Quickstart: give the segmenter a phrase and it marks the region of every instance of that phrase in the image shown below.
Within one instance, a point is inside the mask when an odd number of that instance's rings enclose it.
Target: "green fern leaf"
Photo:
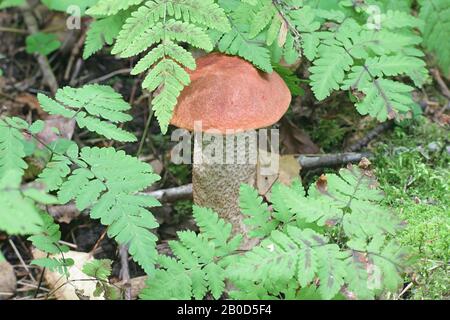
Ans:
[[[33,235],[28,238],[37,249],[42,251],[48,254],[56,254],[65,253],[69,251],[68,247],[64,245],[60,245],[59,242],[61,239],[61,234],[59,226],[55,223],[53,219],[49,214],[45,213],[41,213],[40,215],[43,222],[41,233]]]
[[[250,30],[249,37],[252,38],[256,37],[264,28],[270,24],[271,24],[276,14],[276,10],[272,3],[272,1],[267,1],[256,15],[253,20],[253,22],[250,27]]]
[[[52,159],[47,165],[39,176],[38,181],[44,184],[46,188],[46,191],[53,191],[58,189],[62,184],[65,177],[69,175],[70,171],[70,165],[73,163],[66,156],[54,154]]]
[[[194,216],[202,231],[199,235],[191,231],[178,232],[179,241],[168,241],[176,260],[165,256],[160,256],[158,260],[160,268],[156,270],[155,276],[147,281],[147,288],[142,291],[141,298],[148,299],[192,299],[203,299],[209,291],[215,299],[219,299],[225,289],[225,270],[220,260],[228,256],[238,248],[241,236],[231,237],[231,225],[218,217],[217,213],[209,209],[194,207]],[[177,278],[181,287],[172,287],[166,288],[164,281]]]
[[[436,0],[428,1],[420,0],[421,5],[419,17],[426,23],[423,29],[424,45],[427,49],[436,55],[439,65],[446,76],[450,78],[450,43],[448,40],[450,37],[450,2],[447,0]]]
[[[43,222],[39,211],[31,199],[24,197],[20,189],[21,177],[21,172],[14,170],[9,170],[0,177],[0,204],[1,208],[0,215],[0,229],[10,234],[16,234],[20,235],[33,234],[40,232]]]
[[[245,223],[253,229],[249,232],[249,236],[254,237],[264,237],[268,235],[275,229],[277,225],[276,221],[270,221],[271,215],[268,209],[268,205],[264,203],[262,197],[258,195],[257,190],[243,183],[240,188],[240,207],[243,214],[250,217],[244,220]]]
[[[314,61],[314,66],[310,67],[311,77],[310,75],[312,89],[317,99],[322,100],[329,96],[331,92],[340,88],[340,83],[345,79],[345,71],[349,71],[351,66],[353,63],[353,59],[345,49],[339,46],[320,45],[318,49],[319,55],[319,59]]]
[[[317,249],[318,253],[319,267],[318,274],[320,281],[319,292],[323,298],[328,300],[336,296],[345,282],[344,279],[346,276],[346,266],[344,260],[348,257],[347,253],[340,251],[340,247],[334,244],[330,244],[321,247]]]
[[[79,166],[70,173],[70,166],[65,166],[69,172],[59,175],[52,169],[43,172],[43,182],[47,176],[57,176],[57,182],[53,184],[54,190],[59,189],[58,194],[59,199],[63,204],[73,199],[80,210],[90,208],[90,214],[93,219],[100,219],[102,223],[109,226],[108,231],[109,236],[115,238],[118,243],[129,246],[129,251],[135,261],[139,263],[149,275],[153,272],[157,254],[155,244],[157,237],[149,230],[156,228],[158,224],[155,219],[146,208],[158,206],[159,202],[155,198],[137,194],[158,180],[159,176],[153,173],[151,166],[127,155],[122,151],[117,152],[112,148],[83,148],[75,160],[75,151],[71,152],[72,161],[62,155],[58,156],[65,165],[73,162]],[[69,176],[65,181],[62,179]]]
[[[230,239],[231,235],[232,227],[230,223],[227,223],[223,220],[219,218],[218,214],[210,209],[193,206],[193,214],[194,218],[202,233],[206,238],[213,242],[219,255],[225,255],[237,250],[240,244],[242,237],[240,234]]]
[[[99,51],[106,45],[112,45],[114,41],[118,35],[123,25],[125,19],[125,15],[119,14],[108,17],[99,19],[91,23],[87,32],[83,54],[83,59],[87,59],[95,53]]]
[[[111,266],[112,262],[111,260],[107,259],[102,259],[100,260],[94,260],[85,264],[84,265],[82,270],[84,274],[89,275],[87,276],[93,277],[99,280],[105,281],[107,282],[109,277],[111,276],[112,270]]]
[[[95,16],[111,16],[117,14],[120,10],[125,10],[131,7],[131,6],[138,5],[145,0],[99,0],[97,3],[86,11],[87,14]]]
[[[45,268],[52,272],[56,272],[62,275],[67,277],[69,276],[68,269],[70,267],[74,265],[74,260],[70,258],[64,259],[66,258],[42,258],[40,259],[36,259],[31,261],[31,264]]]
[[[368,114],[380,121],[384,121],[395,118],[397,114],[402,113],[404,114],[413,109],[416,104],[413,100],[412,95],[413,87],[404,84],[399,82],[381,78],[373,80],[371,84],[365,87],[361,88],[361,90],[365,95],[364,100],[356,104],[358,112],[364,115]]]
[[[24,160],[25,155],[24,144],[25,138],[20,130],[25,124],[27,128],[29,124],[23,123],[19,129],[15,123],[19,121],[21,122],[18,118],[8,119],[0,119],[0,179],[8,172],[12,170],[21,173],[23,173],[28,166]]]
[[[131,108],[123,99],[120,94],[116,93],[111,87],[98,85],[87,85],[79,89],[67,87],[58,90],[56,96],[56,100],[51,99],[42,94],[38,94],[38,99],[43,109],[49,113],[55,115],[61,115],[67,118],[75,118],[78,125],[82,128],[86,127],[89,130],[105,136],[111,139],[127,142],[136,141],[136,137],[113,124],[126,122],[132,119],[130,115],[123,113]]]

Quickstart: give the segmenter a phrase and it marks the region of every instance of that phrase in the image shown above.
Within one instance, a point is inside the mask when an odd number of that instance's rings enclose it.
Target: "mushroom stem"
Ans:
[[[232,230],[233,234],[241,234],[243,237],[243,242],[242,249],[249,249],[255,244],[255,240],[248,238],[248,227],[243,223],[244,217],[241,213],[239,205],[239,192],[241,183],[248,184],[252,186],[256,186],[256,180],[257,166],[256,162],[257,156],[257,148],[255,143],[251,139],[241,140],[241,144],[238,139],[242,138],[242,134],[221,136],[216,135],[216,147],[223,151],[223,161],[212,163],[208,159],[212,156],[210,152],[206,153],[204,148],[208,148],[202,141],[202,148],[194,147],[194,159],[201,157],[203,161],[199,163],[194,160],[193,168],[193,193],[194,203],[199,206],[213,209],[223,219],[232,224]],[[232,151],[234,156],[234,162],[226,161],[229,156]],[[225,141],[235,141],[232,144],[228,143]]]

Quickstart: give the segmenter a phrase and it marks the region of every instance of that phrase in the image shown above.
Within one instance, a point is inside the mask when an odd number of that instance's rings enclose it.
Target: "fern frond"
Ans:
[[[83,265],[82,272],[88,276],[94,278],[96,281],[96,288],[93,293],[94,297],[99,297],[103,295],[104,298],[108,300],[119,300],[121,297],[121,293],[119,289],[109,284],[109,278],[112,272],[112,265],[113,261],[106,259],[102,259],[100,260],[95,260],[88,262]]]
[[[99,0],[96,4],[87,10],[86,13],[93,16],[111,16],[117,14],[120,10],[125,10],[135,5],[138,5],[145,0]]]
[[[146,208],[158,206],[159,202],[154,197],[138,194],[143,190],[158,180],[159,176],[153,173],[151,166],[127,155],[122,151],[116,151],[112,148],[83,148],[79,154],[76,148],[67,152],[68,156],[57,154],[40,176],[41,181],[45,183],[48,189],[57,190],[59,201],[63,204],[73,200],[79,210],[90,209],[90,214],[93,219],[100,219],[102,224],[109,226],[107,234],[121,244],[128,245],[130,253],[135,261],[149,274],[153,271],[157,254],[155,244],[157,237],[149,230],[156,228],[158,224],[155,219]]]
[[[276,220],[271,220],[271,215],[268,209],[268,205],[264,203],[262,197],[258,195],[257,191],[253,188],[246,184],[242,184],[240,188],[240,209],[244,215],[249,216],[243,221],[253,229],[249,232],[249,236],[254,237],[264,237],[268,235],[276,228],[277,224]]]
[[[416,104],[412,97],[412,92],[414,88],[399,82],[381,78],[374,79],[371,84],[365,87],[361,88],[361,90],[365,95],[364,99],[360,102],[356,104],[358,112],[364,115],[368,114],[373,117],[381,121],[395,118],[400,113],[406,113],[412,109],[413,109]]]
[[[262,5],[262,7],[261,8],[255,16],[252,23],[250,27],[250,31],[249,35],[251,39],[255,37],[265,28],[270,24],[271,24],[277,12],[274,6],[273,5],[272,1],[268,0]]]
[[[46,188],[46,191],[53,191],[59,189],[64,180],[63,180],[66,176],[70,174],[70,167],[72,163],[66,156],[60,155],[55,154],[39,176],[38,181],[44,184]]]
[[[43,224],[42,218],[34,200],[24,195],[20,188],[22,174],[16,170],[11,170],[4,172],[0,179],[0,229],[10,234],[15,234],[22,235],[39,233]]]
[[[0,119],[0,178],[4,177],[8,171],[17,171],[21,175],[28,166],[24,160],[25,156],[24,144],[25,140],[21,130],[22,129],[28,128],[28,124],[19,118],[6,118],[4,119]]]
[[[126,21],[111,52],[125,58],[134,56],[156,45],[145,57],[140,60],[131,73],[136,74],[150,70],[143,83],[143,88],[153,91],[159,89],[152,102],[153,108],[163,133],[166,132],[179,95],[185,86],[191,83],[188,74],[180,65],[184,66],[192,70],[196,67],[193,55],[177,43],[186,43],[194,47],[208,51],[214,48],[206,29],[210,29],[225,33],[230,30],[229,22],[223,10],[212,0],[197,1],[193,0],[154,0],[148,1],[132,14]]]
[[[285,283],[293,279],[305,284],[310,282],[317,276],[320,280],[319,291],[324,299],[329,299],[335,296],[339,291],[344,283],[345,267],[344,260],[347,256],[337,245],[329,244],[325,238],[313,231],[308,229],[302,230],[292,226],[287,226],[287,233],[277,231],[273,231],[268,239],[264,240],[261,244],[245,255],[232,269],[228,269],[231,279],[245,279],[256,282],[263,283],[275,283],[280,282]]]
[[[108,281],[108,279],[111,275],[112,271],[111,265],[112,261],[108,259],[104,259],[100,260],[94,260],[90,262],[85,264],[83,267],[83,273],[87,275],[95,278],[99,280]]]
[[[140,296],[144,299],[192,299],[202,299],[209,291],[216,300],[223,294],[225,287],[225,270],[219,260],[234,252],[239,245],[242,236],[231,237],[231,225],[218,217],[216,213],[211,210],[194,206],[194,217],[201,229],[201,234],[196,234],[191,231],[178,232],[179,241],[170,241],[169,244],[176,259],[165,256],[160,256],[158,262],[160,267],[155,273],[155,277],[149,277],[147,285]],[[176,287],[164,282],[169,279],[172,283],[176,278],[179,283]]]
[[[237,25],[233,24],[231,32],[225,33],[217,33],[213,35],[217,40],[217,47],[219,51],[231,55],[236,55],[250,62],[260,69],[266,72],[271,73],[273,70],[271,63],[270,51],[265,47],[263,39],[259,38],[250,39],[248,32],[248,27],[241,25]]]
[[[345,79],[345,71],[348,71],[353,63],[353,59],[345,49],[339,46],[333,46],[321,45],[318,49],[320,58],[314,61],[314,66],[310,67],[311,77],[310,75],[312,89],[317,99],[322,100],[329,96],[332,91],[339,89],[340,85],[339,84]]]
[[[120,14],[115,15],[103,18],[100,18],[90,24],[89,29],[87,32],[83,54],[83,59],[87,59],[95,53],[99,51],[106,45],[111,45],[113,44],[121,29],[125,20],[126,15]]]
[[[38,99],[43,109],[53,115],[60,115],[69,118],[75,118],[78,125],[82,128],[86,127],[90,131],[103,135],[108,138],[125,142],[136,141],[136,137],[130,133],[118,127],[114,123],[121,123],[129,121],[133,118],[124,112],[131,108],[129,104],[123,100],[122,96],[114,91],[111,87],[98,85],[87,85],[78,89],[67,87],[58,90],[56,94],[56,100],[51,99],[42,94],[38,94]]]
[[[241,235],[237,235],[231,239],[231,232],[232,228],[231,224],[227,223],[223,220],[219,218],[218,214],[211,210],[211,209],[194,206],[193,209],[193,215],[197,224],[199,227],[202,234],[208,239],[214,243],[216,249],[220,255],[225,255],[230,253],[239,248],[242,237]]]
[[[433,0],[427,1],[421,0],[420,2],[421,6],[419,16],[425,23],[423,30],[424,44],[425,47],[436,55],[439,65],[447,77],[450,77],[450,43],[448,40],[450,37],[450,2],[446,0]]]
[[[56,254],[65,253],[69,251],[69,247],[64,245],[60,245],[59,242],[61,239],[61,234],[60,230],[59,225],[55,223],[53,219],[49,214],[45,213],[40,214],[43,224],[40,233],[33,235],[28,238],[37,249],[42,251],[48,254]]]
[[[73,259],[69,258],[42,258],[40,259],[36,259],[31,261],[31,264],[45,268],[52,272],[56,272],[67,277],[69,276],[68,269],[69,267],[73,266],[75,262]]]

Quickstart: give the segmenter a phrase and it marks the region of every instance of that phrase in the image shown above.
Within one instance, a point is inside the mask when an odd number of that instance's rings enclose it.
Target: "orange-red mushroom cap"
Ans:
[[[197,70],[189,72],[191,80],[190,85],[184,88],[178,100],[171,123],[178,127],[193,131],[195,121],[201,121],[202,131],[213,129],[219,130],[223,134],[227,133],[226,130],[249,130],[267,127],[277,122],[287,110],[291,101],[291,93],[281,77],[275,72],[268,74],[258,70],[250,63],[238,57],[215,53],[197,58]]]

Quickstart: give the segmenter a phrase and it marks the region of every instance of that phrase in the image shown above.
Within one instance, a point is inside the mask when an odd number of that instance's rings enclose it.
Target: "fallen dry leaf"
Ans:
[[[264,174],[263,167],[269,165],[264,163],[258,162],[257,171],[257,176],[256,183],[259,194],[263,195],[270,199],[270,191],[272,187],[276,182],[280,182],[284,184],[289,185],[292,183],[294,178],[300,178],[299,175],[301,167],[297,159],[294,155],[283,155],[279,157],[279,164],[277,173],[268,174]],[[260,160],[269,159],[269,154],[265,151],[259,149],[260,155]]]
[[[17,285],[17,280],[14,271],[13,267],[6,261],[1,261],[0,264],[0,300],[4,300],[8,299],[15,294],[16,289]]]
[[[27,105],[29,108],[36,111],[40,117],[44,117],[46,114],[44,110],[42,109],[36,96],[28,93],[22,93],[17,96],[16,95],[15,101],[19,103]]]
[[[96,288],[96,283],[95,279],[86,275],[81,270],[86,263],[94,260],[93,256],[87,253],[72,251],[70,251],[64,254],[64,258],[70,258],[74,260],[74,265],[68,269],[69,274],[69,278],[67,279],[59,273],[46,270],[44,276],[45,281],[51,290],[55,290],[53,293],[58,300],[83,300],[87,299],[92,300],[105,300],[103,296],[95,297],[93,294]],[[35,249],[33,253],[34,258],[37,259],[46,257],[46,254],[40,251]],[[61,255],[55,255],[54,258],[61,258]],[[92,281],[86,281],[86,279],[94,280]]]
[[[284,118],[281,120],[280,133],[280,141],[282,145],[282,154],[315,154],[320,152],[320,148],[315,144],[305,132],[293,124],[290,120]]]

